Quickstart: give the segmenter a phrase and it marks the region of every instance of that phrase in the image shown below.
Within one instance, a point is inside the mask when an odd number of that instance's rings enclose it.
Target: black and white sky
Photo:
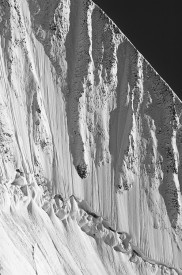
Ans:
[[[169,85],[180,98],[182,101],[182,17],[181,0],[165,0],[167,1],[159,0],[138,0],[134,1],[128,0],[94,0],[116,24],[121,30],[150,63],[161,76]]]

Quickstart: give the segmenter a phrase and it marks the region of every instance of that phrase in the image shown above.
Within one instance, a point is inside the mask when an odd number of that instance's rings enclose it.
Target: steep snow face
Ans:
[[[0,268],[2,274],[167,274],[181,274],[182,270],[182,144],[182,103],[169,87],[101,9],[89,0],[0,0],[0,203],[1,207],[0,220]],[[117,235],[121,233],[125,236],[121,243]],[[99,221],[90,222],[94,218],[99,217]],[[25,174],[21,177],[16,169]],[[73,195],[75,199],[68,199]]]

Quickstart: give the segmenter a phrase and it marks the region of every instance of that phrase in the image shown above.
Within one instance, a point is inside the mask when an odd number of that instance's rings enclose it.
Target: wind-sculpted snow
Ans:
[[[0,266],[2,274],[151,274],[179,274],[182,270],[182,208],[181,204],[182,172],[181,162],[182,124],[181,117],[182,103],[165,82],[103,11],[90,0],[0,0],[0,202],[1,206],[0,223]]]
[[[20,176],[16,175],[15,181],[9,189],[5,185],[1,187],[1,222],[2,247],[4,255],[8,253],[8,258],[3,258],[1,265],[2,274],[23,274],[23,272],[29,272],[25,274],[121,274],[132,274],[134,273],[139,274],[140,270],[144,269],[147,274],[177,274],[178,270],[164,263],[156,264],[154,260],[147,258],[133,246],[131,236],[125,232],[118,232],[109,226],[109,222],[91,211],[90,208],[85,201],[81,201],[72,196],[66,200],[58,194],[51,199],[44,198],[42,187],[38,186],[33,176],[29,177],[29,183],[25,194],[20,183]],[[108,258],[112,257],[113,264]],[[165,271],[169,273],[161,273]]]

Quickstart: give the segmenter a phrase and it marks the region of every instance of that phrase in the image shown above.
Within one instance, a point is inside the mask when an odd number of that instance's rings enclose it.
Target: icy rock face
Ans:
[[[102,10],[91,1],[81,0],[0,0],[0,208],[0,269],[2,274],[172,274],[182,274],[182,208],[181,203],[182,181],[182,123],[181,119],[182,103],[170,88]],[[24,180],[20,179],[16,168],[25,173]]]

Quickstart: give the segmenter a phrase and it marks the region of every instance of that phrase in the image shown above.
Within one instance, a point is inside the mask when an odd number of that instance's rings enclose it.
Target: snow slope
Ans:
[[[0,272],[5,275],[26,274],[182,274],[182,192],[182,169],[181,165],[182,151],[182,123],[181,119],[182,103],[165,82],[103,11],[90,0],[0,0],[0,202],[1,206],[0,219]],[[20,187],[19,175],[15,176],[17,168],[25,173],[24,189]],[[62,204],[59,194],[66,202]]]

